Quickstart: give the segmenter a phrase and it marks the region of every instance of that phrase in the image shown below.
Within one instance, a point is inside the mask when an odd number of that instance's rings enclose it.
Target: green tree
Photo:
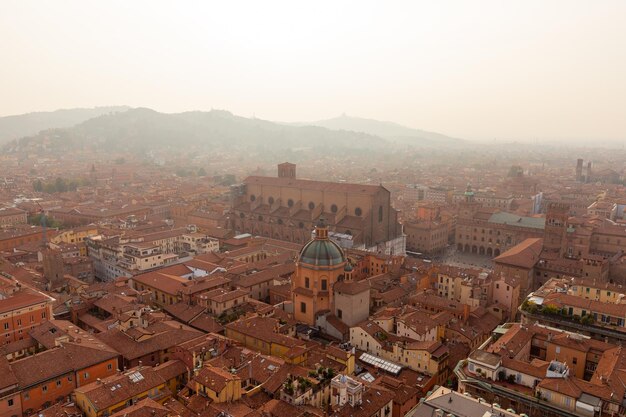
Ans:
[[[523,168],[520,166],[518,165],[514,165],[510,167],[508,174],[509,177],[517,177],[523,175]]]
[[[66,192],[68,189],[66,181],[62,178],[61,177],[57,177],[54,184],[56,192]]]
[[[43,187],[43,191],[50,194],[56,192],[56,188],[54,183],[45,183]]]
[[[54,229],[61,228],[63,227],[63,223],[48,216],[44,216],[46,217],[46,227],[48,227]],[[32,225],[42,225],[42,215],[41,213],[29,217],[28,219],[28,223]]]
[[[204,168],[202,167],[200,168],[199,168],[197,172],[197,176],[202,177],[206,176],[207,174]]]
[[[222,184],[226,186],[232,185],[236,183],[236,179],[235,175],[231,174],[226,174],[224,177]]]
[[[526,311],[532,314],[536,313],[538,309],[538,306],[533,301],[525,300],[522,304],[522,310]]]
[[[558,307],[550,305],[547,305],[543,307],[542,311],[544,314],[551,315],[557,315],[560,313],[560,309]]]

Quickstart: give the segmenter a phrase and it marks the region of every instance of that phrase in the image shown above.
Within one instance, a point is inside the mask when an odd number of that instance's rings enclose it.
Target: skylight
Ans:
[[[392,362],[374,356],[367,353],[361,354],[360,360],[366,363],[374,366],[378,368],[386,371],[395,375],[399,374],[402,368],[401,366]]]
[[[136,383],[143,380],[144,379],[143,375],[140,372],[136,371],[129,375],[129,380],[130,378],[131,382]]]

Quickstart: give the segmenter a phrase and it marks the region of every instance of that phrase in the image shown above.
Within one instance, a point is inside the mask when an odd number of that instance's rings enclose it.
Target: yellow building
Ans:
[[[200,369],[192,379],[192,383],[196,393],[203,394],[216,403],[231,402],[241,399],[242,395],[242,382],[240,377],[220,368],[207,365]]]
[[[108,416],[144,399],[149,398],[161,404],[167,400],[182,387],[187,370],[183,362],[176,360],[167,362],[155,367],[136,367],[129,370],[89,384],[74,389],[74,401],[87,417],[95,417]]]
[[[355,355],[350,351],[341,349],[337,347],[333,346],[328,346],[325,352],[327,358],[333,360],[342,364],[346,366],[345,373],[349,375],[353,374],[355,370]]]
[[[98,234],[98,228],[94,226],[84,226],[86,227],[81,227],[63,231],[58,234],[51,239],[52,243],[58,244],[60,243],[75,244],[83,242],[90,236],[94,236]],[[79,245],[80,251],[80,256],[87,256],[87,249],[85,245]]]
[[[623,293],[622,289],[615,285],[608,284],[603,282],[602,284],[593,282],[586,282],[582,280],[577,280],[576,285],[572,285],[570,294],[575,296],[593,300],[605,303],[617,303],[619,300],[619,296]]]
[[[160,306],[164,306],[174,304],[180,301],[180,295],[185,286],[189,281],[188,279],[172,274],[167,270],[162,269],[137,275],[132,278],[131,285],[136,291],[150,291],[153,302]]]
[[[209,313],[218,316],[247,302],[249,295],[249,290],[237,289],[231,291],[223,288],[219,288],[203,293],[197,296],[200,305],[206,307]]]
[[[374,356],[391,361],[419,372],[423,372],[432,375],[437,375],[437,383],[444,383],[448,374],[447,368],[449,352],[447,347],[443,345],[438,341],[421,341],[410,342],[407,338],[388,333],[371,320],[360,324],[350,329],[350,344],[358,349],[369,353]]]
[[[280,333],[280,322],[275,319],[267,317],[253,317],[236,321],[225,326],[225,336],[239,342],[246,347],[264,354],[279,357],[292,364],[298,364],[302,363],[306,360],[308,351],[304,342],[288,335]]]

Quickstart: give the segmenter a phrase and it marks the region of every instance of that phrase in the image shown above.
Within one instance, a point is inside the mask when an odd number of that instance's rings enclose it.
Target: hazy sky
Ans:
[[[306,121],[334,117],[344,112],[351,115],[385,120],[471,139],[544,139],[590,138],[626,141],[626,0],[556,1],[375,1],[212,1],[4,1],[0,1],[0,115],[64,108],[123,104],[148,107],[167,112],[221,108],[241,115],[281,121]]]

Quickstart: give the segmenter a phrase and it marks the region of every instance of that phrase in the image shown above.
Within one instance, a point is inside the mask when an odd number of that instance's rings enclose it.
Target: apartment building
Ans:
[[[493,331],[493,336],[456,367],[455,372],[459,381],[459,391],[481,398],[502,408],[515,410],[531,417],[600,416],[618,417],[625,413],[626,388],[623,382],[626,375],[623,368],[626,358],[626,353],[620,346],[592,339],[586,336],[538,324],[509,323]]]
[[[195,228],[189,227],[153,233],[139,234],[135,232],[107,237],[103,235],[89,236],[86,241],[89,256],[93,261],[96,278],[106,281],[110,281],[119,276],[129,276],[166,266],[176,264],[194,255],[218,251],[219,243],[216,239],[197,233]]]
[[[424,372],[430,375],[437,375],[438,384],[444,382],[448,374],[448,348],[438,341],[419,341],[403,336],[398,336],[386,331],[373,321],[369,320],[350,328],[350,344],[358,349],[384,359],[391,361],[419,372]]]
[[[28,332],[39,324],[52,318],[52,306],[54,299],[51,297],[39,292],[35,292],[27,289],[23,289],[7,295],[0,293],[0,344],[6,344],[22,340],[28,337]]]
[[[138,366],[98,380],[92,383],[76,388],[74,392],[75,403],[87,417],[100,417],[112,415],[147,398],[161,404],[173,396],[183,384],[187,371],[186,366],[180,361],[175,360],[166,362],[155,367]]]
[[[0,208],[0,228],[10,227],[18,225],[22,225],[27,223],[27,212],[23,210],[15,208]]]
[[[26,353],[12,358],[6,365],[10,371],[0,377],[1,382],[6,376],[10,376],[9,381],[15,382],[12,393],[6,404],[15,406],[19,404],[17,415],[27,415],[56,403],[67,400],[76,388],[114,374],[118,366],[118,353],[105,344],[94,339],[87,333],[67,321],[52,320],[35,327],[28,335],[30,343],[35,345],[36,349],[31,349]],[[5,415],[3,408],[5,402],[0,399],[0,414]]]
[[[530,294],[519,308],[523,323],[539,322],[559,328],[584,334],[599,340],[607,340],[617,343],[626,339],[626,291],[623,285],[582,278],[551,278],[537,290]]]

